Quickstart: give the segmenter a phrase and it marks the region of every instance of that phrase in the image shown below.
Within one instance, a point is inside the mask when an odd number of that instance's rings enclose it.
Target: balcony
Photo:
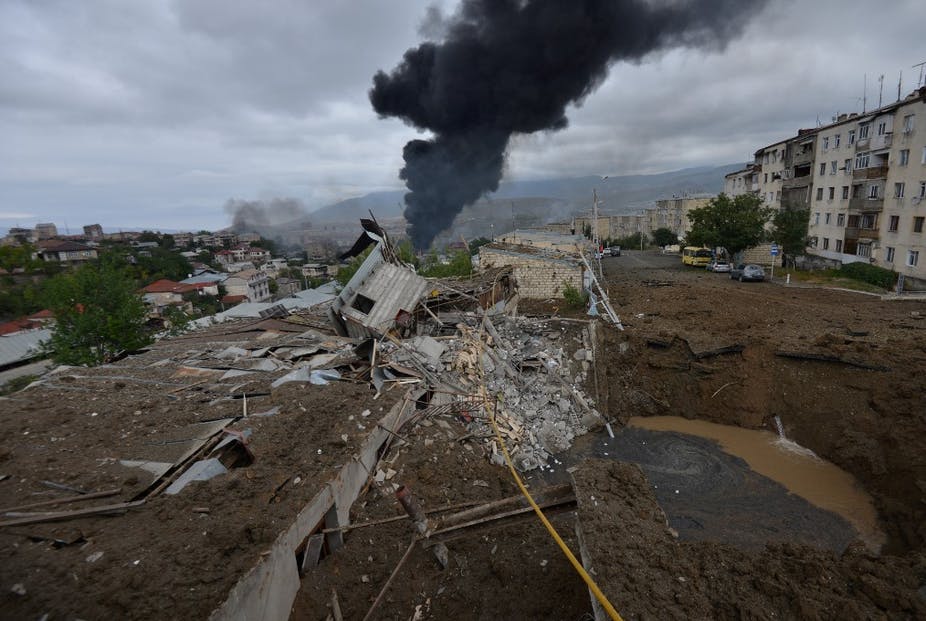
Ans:
[[[890,148],[892,144],[892,133],[884,133],[886,134],[879,135],[872,138],[869,147],[871,151]]]
[[[846,241],[869,240],[879,240],[879,233],[878,229],[854,227],[846,227],[844,231],[844,238]]]
[[[814,159],[814,151],[810,148],[807,152],[800,152],[794,153],[792,157],[790,162],[790,166],[797,166],[811,164]]]
[[[876,179],[886,178],[889,167],[885,165],[883,166],[877,166],[852,170],[853,179],[857,180]]]
[[[805,187],[811,183],[812,179],[812,175],[808,174],[797,177],[782,179],[782,188],[786,189]]]
[[[849,210],[851,211],[869,213],[883,211],[883,199],[859,198],[851,198],[849,201]]]

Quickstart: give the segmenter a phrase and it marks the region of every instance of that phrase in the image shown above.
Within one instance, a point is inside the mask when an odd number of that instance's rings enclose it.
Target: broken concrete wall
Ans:
[[[578,259],[563,255],[547,254],[536,249],[513,246],[490,245],[480,248],[480,264],[483,269],[505,266],[513,267],[519,295],[526,299],[545,299],[561,297],[565,286],[570,285],[581,291],[583,287],[583,267]]]
[[[297,564],[297,552],[304,541],[322,524],[328,529],[348,524],[350,507],[362,490],[379,459],[379,451],[391,436],[388,430],[399,428],[415,414],[415,408],[408,405],[421,395],[415,394],[397,403],[370,434],[362,448],[312,500],[298,515],[293,523],[262,556],[257,565],[235,585],[225,602],[209,616],[211,621],[247,621],[255,619],[284,621],[289,618],[292,606],[300,586],[299,568]]]

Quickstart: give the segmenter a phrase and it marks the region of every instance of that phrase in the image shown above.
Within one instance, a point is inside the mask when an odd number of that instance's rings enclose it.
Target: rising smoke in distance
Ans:
[[[648,53],[677,46],[720,48],[741,32],[748,19],[764,7],[765,0],[464,0],[456,13],[436,28],[434,10],[428,11],[429,32],[442,33],[439,39],[408,50],[393,72],[377,71],[369,95],[374,109],[382,117],[398,117],[414,127],[432,132],[432,138],[408,141],[403,152],[405,163],[399,174],[409,190],[405,197],[408,231],[415,248],[426,249],[439,232],[446,229],[464,206],[497,189],[503,173],[507,148],[511,134],[564,129],[567,125],[566,106],[581,103],[606,77],[609,65],[618,61],[640,62]]]
[[[224,206],[225,211],[232,217],[231,230],[238,233],[251,232],[256,232],[269,239],[273,239],[279,236],[278,227],[306,217],[307,213],[306,208],[300,200],[293,198],[274,198],[267,200],[255,200],[229,199]]]

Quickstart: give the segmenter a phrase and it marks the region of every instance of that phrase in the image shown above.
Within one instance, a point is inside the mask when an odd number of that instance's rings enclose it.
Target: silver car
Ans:
[[[752,264],[740,264],[730,270],[730,279],[737,279],[741,282],[748,281],[764,281],[765,277],[764,269],[760,266]]]
[[[706,269],[713,272],[720,273],[727,273],[731,271],[731,266],[727,261],[720,259],[722,260],[712,260],[708,265]]]

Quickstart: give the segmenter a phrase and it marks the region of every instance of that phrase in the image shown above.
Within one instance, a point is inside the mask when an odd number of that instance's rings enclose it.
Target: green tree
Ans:
[[[492,243],[492,240],[485,237],[479,237],[474,239],[469,242],[469,250],[471,255],[474,256],[479,253],[479,248],[485,245]]]
[[[55,361],[66,364],[93,366],[110,361],[122,352],[136,350],[150,343],[152,339],[145,327],[146,313],[144,303],[135,290],[135,285],[125,269],[120,269],[112,262],[102,261],[60,274],[46,282],[44,297],[47,307],[53,312],[56,321],[50,340],[43,346]]]
[[[455,251],[450,255],[448,263],[441,263],[433,252],[426,257],[419,272],[422,275],[428,277],[443,277],[466,276],[471,275],[473,269],[472,265],[471,256],[468,249],[460,249]]]
[[[678,244],[678,236],[668,228],[663,227],[657,229],[652,232],[652,238],[654,243],[658,246],[668,246]]]
[[[731,198],[722,192],[704,207],[692,210],[689,214],[691,228],[686,237],[686,244],[691,245],[701,245],[711,247],[724,247],[732,256],[765,240],[765,226],[771,218],[773,210],[762,206],[760,197],[750,194],[744,194]]]
[[[780,244],[785,255],[792,257],[804,253],[808,239],[808,226],[810,214],[810,210],[796,210],[782,209],[776,213],[773,219],[773,237]]]

